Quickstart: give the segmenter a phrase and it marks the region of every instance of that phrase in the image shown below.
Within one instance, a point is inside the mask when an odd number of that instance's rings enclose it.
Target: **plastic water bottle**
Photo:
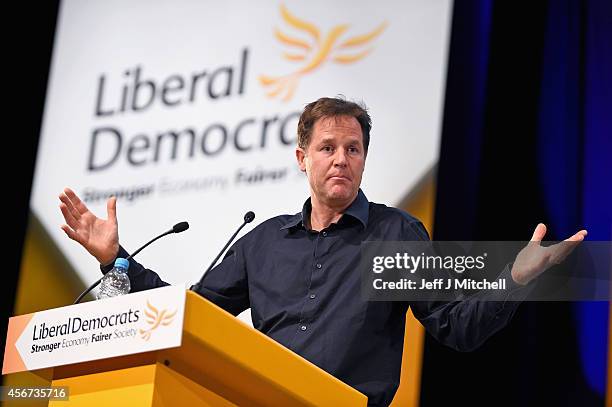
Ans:
[[[113,269],[103,276],[97,295],[97,299],[108,298],[127,294],[130,290],[130,281],[127,272],[129,265],[129,261],[123,258],[116,258]]]

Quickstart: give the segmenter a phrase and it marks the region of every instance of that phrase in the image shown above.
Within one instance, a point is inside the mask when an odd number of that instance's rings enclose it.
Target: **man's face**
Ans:
[[[305,150],[299,147],[295,150],[300,169],[306,172],[310,186],[312,196],[323,204],[331,206],[342,206],[350,204],[357,195],[360,185],[365,164],[365,153],[361,128],[357,119],[351,116],[339,116],[335,117],[324,117],[315,122],[309,145]]]

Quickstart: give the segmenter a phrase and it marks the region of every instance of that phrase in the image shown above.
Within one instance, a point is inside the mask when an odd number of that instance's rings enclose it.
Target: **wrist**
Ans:
[[[107,251],[112,254],[108,254],[97,256],[96,257],[98,261],[102,267],[106,267],[113,264],[115,260],[118,256],[119,250],[119,245],[115,245],[117,246]]]
[[[521,273],[517,272],[514,267],[513,267],[511,271],[511,276],[513,281],[518,284],[524,286],[528,284],[529,283],[529,279],[528,279],[523,276],[521,276]]]

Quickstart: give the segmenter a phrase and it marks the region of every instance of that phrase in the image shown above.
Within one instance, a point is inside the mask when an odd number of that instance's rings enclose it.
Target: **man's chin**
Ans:
[[[343,203],[344,202],[351,201],[356,197],[356,192],[348,188],[333,188],[328,194],[328,198],[330,201]]]

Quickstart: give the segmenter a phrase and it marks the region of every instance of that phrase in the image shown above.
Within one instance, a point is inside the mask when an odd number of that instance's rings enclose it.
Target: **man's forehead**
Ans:
[[[362,129],[357,119],[351,116],[332,116],[330,117],[324,117],[317,120],[313,130],[313,136],[316,138],[330,138],[339,135],[361,138],[362,136]]]
[[[325,128],[338,126],[341,127],[355,127],[361,129],[360,125],[358,121],[354,116],[346,115],[336,115],[334,116],[325,116],[318,119],[315,123],[315,128],[318,127]]]

